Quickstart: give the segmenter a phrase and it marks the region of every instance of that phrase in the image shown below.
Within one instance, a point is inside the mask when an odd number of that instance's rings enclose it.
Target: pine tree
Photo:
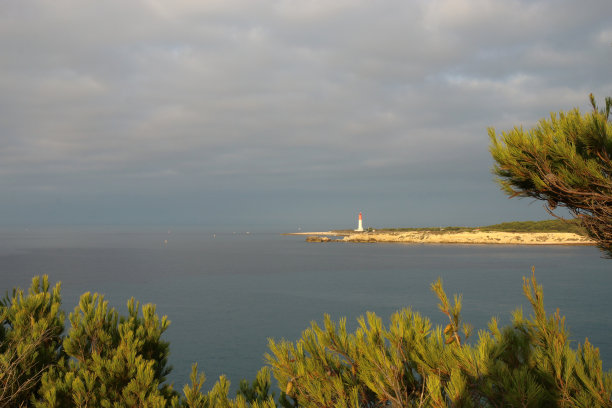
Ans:
[[[119,317],[117,311],[110,307],[101,295],[87,293],[81,296],[79,304],[69,316],[71,327],[62,345],[68,358],[61,361],[44,375],[40,392],[41,397],[36,403],[36,407],[80,407],[84,406],[99,407],[166,407],[166,401],[174,395],[172,388],[165,383],[165,376],[171,371],[167,364],[169,344],[161,339],[162,333],[167,329],[169,322],[165,316],[160,319],[155,313],[155,306],[150,304],[141,307],[133,298],[128,301],[128,317]],[[140,308],[143,316],[138,316]]]
[[[127,302],[128,316],[122,316],[104,300],[103,295],[87,293],[81,296],[79,304],[69,316],[70,328],[66,336],[63,335],[65,315],[61,308],[60,283],[49,292],[48,276],[34,277],[27,295],[19,288],[0,302],[0,407],[128,407],[275,408],[274,395],[271,391],[270,370],[264,366],[252,383],[243,381],[235,399],[229,397],[230,382],[222,375],[207,394],[201,391],[205,378],[194,365],[190,385],[183,387],[184,394],[181,398],[165,380],[171,369],[168,365],[169,343],[160,338],[171,322],[164,316],[160,319],[156,314],[154,304],[142,305],[133,299]]]
[[[71,327],[66,336],[62,336],[63,314],[60,309],[60,284],[49,293],[48,277],[34,278],[28,295],[17,289],[0,304],[2,319],[0,349],[1,407],[167,407],[180,408],[371,407],[612,407],[612,374],[603,372],[598,350],[587,341],[575,349],[571,347],[564,319],[559,313],[546,314],[542,289],[533,275],[523,281],[523,289],[534,313],[527,319],[520,309],[513,313],[511,324],[501,329],[493,318],[487,330],[480,330],[475,341],[471,336],[472,330],[461,318],[461,296],[454,296],[452,304],[444,292],[441,279],[430,287],[440,300],[439,309],[449,319],[445,327],[433,327],[430,321],[409,309],[404,309],[392,315],[387,328],[373,312],[359,318],[357,331],[347,332],[345,318],[335,323],[326,315],[322,328],[313,323],[296,343],[271,340],[267,359],[281,390],[277,403],[271,391],[270,370],[264,366],[253,382],[242,381],[235,399],[229,397],[230,382],[222,375],[208,393],[201,392],[206,377],[193,364],[190,385],[185,385],[182,397],[164,380],[170,369],[167,363],[169,344],[160,338],[170,322],[164,317],[158,318],[153,305],[141,305],[132,299],[128,303],[128,317],[122,317],[98,294],[85,293],[69,318]]]
[[[394,314],[387,329],[373,312],[359,319],[359,328],[353,333],[347,333],[345,320],[335,323],[326,315],[323,328],[314,323],[295,344],[287,341],[270,341],[270,353],[267,359],[284,394],[293,406],[308,407],[574,407],[611,407],[612,374],[603,372],[598,350],[587,341],[576,350],[571,349],[563,319],[558,312],[549,317],[544,310],[542,289],[534,277],[524,280],[523,289],[532,306],[534,314],[527,320],[519,309],[513,315],[512,324],[500,330],[494,318],[487,331],[481,330],[474,345],[465,342],[472,329],[460,323],[461,297],[455,297],[453,306],[448,302],[440,280],[431,286],[440,299],[440,309],[450,318],[446,328],[432,328],[431,322],[408,308]]]
[[[582,225],[605,253],[612,258],[612,124],[609,120],[612,103],[612,98],[606,98],[605,108],[598,110],[592,93],[590,97],[593,110],[590,114],[583,115],[576,109],[566,113],[551,114],[550,120],[542,119],[533,129],[526,131],[517,127],[498,136],[493,128],[488,130],[492,142],[490,150],[496,163],[494,171],[503,190],[511,197],[519,196],[536,198],[545,201],[545,207],[552,215],[556,206],[565,207],[579,219]]]
[[[64,313],[60,310],[61,302],[59,282],[50,292],[48,277],[43,275],[42,279],[35,277],[27,294],[20,289],[14,289],[11,296],[6,296],[0,303],[0,407],[24,407],[30,405],[30,398],[39,388],[42,375],[51,367],[55,366],[61,359],[61,338],[64,322]]]
[[[250,384],[245,380],[241,381],[240,388],[237,393],[237,398],[233,400],[228,397],[230,384],[225,376],[221,376],[210,391],[204,395],[201,390],[206,378],[203,373],[198,372],[196,363],[192,367],[192,372],[190,377],[191,385],[185,385],[183,389],[184,397],[180,399],[176,396],[172,401],[172,408],[277,408],[274,399],[274,394],[269,394],[270,386],[270,372],[267,367],[263,367],[258,373],[255,380]]]

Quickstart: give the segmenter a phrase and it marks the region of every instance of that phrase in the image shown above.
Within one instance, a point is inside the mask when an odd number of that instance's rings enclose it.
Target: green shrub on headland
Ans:
[[[562,232],[573,233],[586,236],[587,234],[585,229],[581,227],[577,220],[565,220],[556,219],[552,220],[538,221],[507,222],[479,228],[484,231],[517,232]]]
[[[542,289],[533,276],[523,281],[523,289],[534,313],[527,319],[520,309],[513,313],[512,324],[501,328],[493,318],[487,330],[478,331],[476,338],[467,342],[473,330],[461,320],[461,296],[455,296],[452,304],[443,290],[441,280],[431,285],[440,300],[440,310],[449,318],[446,327],[433,327],[430,321],[409,309],[400,310],[392,316],[387,328],[373,312],[359,319],[359,327],[352,333],[347,332],[345,318],[335,323],[326,315],[323,328],[314,323],[296,342],[270,340],[269,367],[264,367],[252,383],[243,380],[235,398],[228,397],[229,381],[222,376],[208,393],[201,392],[205,377],[193,366],[190,383],[179,394],[167,382],[169,344],[160,337],[170,324],[166,317],[159,318],[153,305],[140,305],[132,299],[128,303],[128,316],[121,316],[98,294],[85,293],[69,319],[70,326],[64,334],[65,313],[61,311],[60,284],[50,290],[48,277],[34,278],[27,294],[17,288],[0,303],[0,407],[391,407],[611,407],[612,373],[603,373],[598,351],[587,340],[575,350],[570,345],[564,319],[557,313],[549,315],[545,312]],[[271,391],[270,370],[279,385],[278,398]]]
[[[379,231],[437,231],[442,230],[448,232],[462,232],[478,230],[483,231],[499,232],[542,233],[556,232],[567,233],[574,233],[580,235],[586,236],[587,232],[580,224],[578,220],[573,219],[569,220],[553,219],[554,220],[534,221],[522,221],[506,222],[492,225],[477,227],[467,227],[455,226],[439,227],[435,228],[431,227],[411,228],[407,227],[403,228],[387,228],[379,229]]]

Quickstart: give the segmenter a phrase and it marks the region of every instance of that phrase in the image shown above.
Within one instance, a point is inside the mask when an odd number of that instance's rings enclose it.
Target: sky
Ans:
[[[358,212],[363,212],[365,227],[476,225],[549,218],[539,201],[506,198],[493,178],[487,127],[494,127],[499,132],[518,126],[528,128],[551,113],[576,107],[588,112],[591,91],[599,101],[612,94],[612,2],[608,0],[332,0],[104,0],[2,0],[0,14],[0,225],[201,225],[288,230],[356,227]]]

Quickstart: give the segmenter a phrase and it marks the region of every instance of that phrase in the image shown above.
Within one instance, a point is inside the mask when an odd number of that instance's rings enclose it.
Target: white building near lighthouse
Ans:
[[[363,227],[362,218],[362,214],[360,211],[358,218],[358,227],[354,231],[358,232],[362,232],[364,231]]]

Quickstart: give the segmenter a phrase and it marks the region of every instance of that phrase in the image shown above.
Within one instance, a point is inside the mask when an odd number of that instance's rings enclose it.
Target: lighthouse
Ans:
[[[357,232],[362,232],[364,231],[362,221],[362,214],[360,211],[358,219],[358,225],[357,229],[354,230]]]

